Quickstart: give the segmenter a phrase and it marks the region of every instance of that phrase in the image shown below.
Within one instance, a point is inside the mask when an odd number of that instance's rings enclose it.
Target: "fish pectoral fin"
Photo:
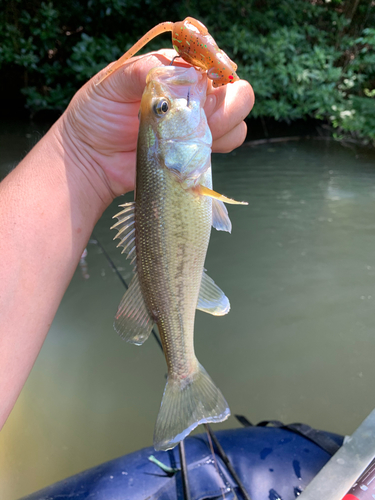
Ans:
[[[204,423],[219,422],[226,420],[230,415],[230,411],[227,403],[221,392],[216,386],[203,367],[198,363],[197,371],[182,379],[174,379],[169,376],[164,392],[160,410],[157,419],[154,435],[154,448],[157,450],[165,450],[172,449],[190,433],[195,428],[199,425]]]
[[[248,205],[248,202],[245,202],[241,201],[241,202],[228,198],[227,197],[216,192],[202,185],[199,185],[193,188],[193,189],[201,195],[203,196],[207,196],[221,201],[225,203],[232,204]]]
[[[143,298],[139,282],[138,274],[135,274],[128,289],[125,293],[119,305],[117,313],[115,317],[114,326],[115,329],[122,338],[128,342],[138,345],[143,344],[149,336],[152,330],[154,323],[153,319],[149,313]]]
[[[217,199],[213,198],[212,201],[212,226],[216,229],[220,231],[226,231],[231,233],[232,225],[228,215],[228,212],[223,202]]]
[[[198,301],[197,305],[197,309],[202,311],[216,316],[220,316],[224,315],[228,313],[230,309],[230,305],[229,300],[224,293],[207,274],[203,271]]]

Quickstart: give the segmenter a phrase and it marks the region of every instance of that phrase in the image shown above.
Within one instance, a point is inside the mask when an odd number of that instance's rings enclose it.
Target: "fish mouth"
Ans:
[[[151,69],[148,74],[146,80],[146,84],[156,80],[170,85],[192,85],[197,83],[204,77],[200,72],[196,71],[194,67],[190,67],[188,68],[184,67],[170,66],[159,66]]]
[[[206,96],[207,82],[207,76],[198,71],[193,67],[162,66],[150,69],[146,79],[146,92],[149,92],[153,97],[168,96],[169,100],[178,99],[185,99],[188,107],[191,107],[193,100],[203,102]]]

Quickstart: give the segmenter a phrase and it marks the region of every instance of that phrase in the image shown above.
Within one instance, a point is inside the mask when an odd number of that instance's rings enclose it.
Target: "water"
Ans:
[[[375,352],[375,152],[343,148],[339,144],[313,141],[243,148],[229,155],[215,155],[213,161],[215,190],[240,200],[249,200],[249,207],[228,206],[233,225],[233,235],[213,231],[206,264],[208,273],[228,295],[233,309],[226,317],[217,318],[198,312],[196,320],[196,351],[199,359],[224,393],[234,413],[244,414],[253,422],[268,419],[306,423],[315,427],[344,434],[352,433],[374,406]],[[140,347],[125,344],[112,329],[113,318],[124,289],[94,239],[98,238],[127,280],[131,278],[131,269],[112,241],[115,232],[108,231],[118,204],[132,198],[128,195],[109,207],[96,227],[83,268],[79,267],[67,291],[36,364],[12,413],[0,435],[0,499],[12,500],[94,465],[151,444],[154,426],[165,382],[165,362],[153,337]],[[35,127],[14,125],[0,128],[0,177],[15,165],[40,134]],[[236,420],[232,417],[213,429],[237,427]]]

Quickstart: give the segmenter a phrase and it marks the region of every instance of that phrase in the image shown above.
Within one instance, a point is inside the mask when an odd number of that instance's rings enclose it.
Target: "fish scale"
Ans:
[[[219,230],[231,231],[231,225],[224,202],[237,203],[212,191],[211,156],[212,137],[203,108],[206,96],[207,78],[193,68],[163,67],[151,70],[148,75],[140,109],[140,124],[137,149],[137,165],[135,203],[123,205],[124,209],[116,216],[119,220],[113,227],[118,229],[116,237],[121,239],[119,244],[128,257],[135,258],[135,275],[119,306],[115,319],[114,327],[124,339],[140,346],[148,337],[154,324],[158,326],[168,370],[167,382],[155,428],[154,448],[164,450],[171,449],[201,423],[224,421],[230,414],[227,402],[196,357],[194,349],[194,322],[196,309],[215,315],[224,315],[231,309],[227,297],[205,272],[204,265],[212,225]]]
[[[142,157],[141,152],[137,173],[137,197],[135,203],[135,214],[136,226],[143,229],[144,238],[136,231],[137,265],[140,283],[146,304],[158,326],[170,374],[185,378],[196,366],[193,342],[194,320],[203,268],[209,240],[211,224],[211,199],[202,198],[182,187],[177,177],[170,174],[163,165]],[[143,138],[140,131],[139,150],[145,151]],[[173,343],[170,337],[175,336]]]

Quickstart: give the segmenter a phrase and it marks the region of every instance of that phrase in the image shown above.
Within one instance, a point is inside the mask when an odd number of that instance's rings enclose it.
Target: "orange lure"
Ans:
[[[104,80],[112,73],[118,69],[129,59],[133,56],[152,39],[161,34],[168,31],[172,31],[172,40],[173,46],[177,53],[187,62],[203,70],[207,70],[207,75],[212,81],[213,87],[217,87],[240,80],[236,72],[237,66],[218,46],[213,38],[208,32],[207,28],[199,21],[188,16],[184,21],[175,23],[169,22],[160,23],[149,31],[108,70],[98,84]]]

